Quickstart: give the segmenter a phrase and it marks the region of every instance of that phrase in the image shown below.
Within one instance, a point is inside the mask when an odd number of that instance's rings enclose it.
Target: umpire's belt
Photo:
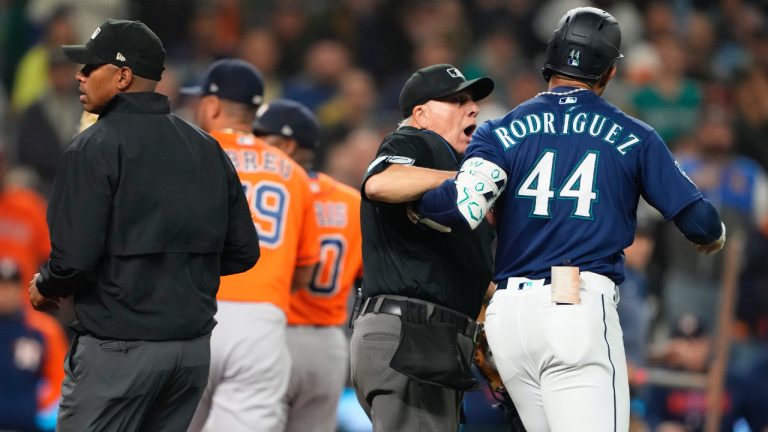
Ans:
[[[465,315],[448,308],[443,307],[430,302],[406,297],[383,295],[368,298],[361,309],[360,316],[370,313],[383,313],[402,317],[405,304],[409,302],[425,305],[427,309],[427,321],[434,323],[452,323],[456,325],[459,333],[464,335],[475,341],[480,330],[481,326],[472,319]],[[447,315],[451,317],[449,321],[438,317]],[[437,314],[433,312],[439,310],[445,312],[442,314]]]

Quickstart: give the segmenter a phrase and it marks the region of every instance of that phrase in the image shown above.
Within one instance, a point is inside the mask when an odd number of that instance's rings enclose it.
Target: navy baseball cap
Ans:
[[[87,65],[104,64],[109,63],[121,67],[129,67],[135,74],[158,82],[165,68],[166,53],[160,40],[145,24],[139,21],[134,21],[109,19],[94,31],[89,41],[83,45],[65,45],[61,47],[66,57],[75,63]]]
[[[252,64],[240,59],[231,58],[215,61],[208,69],[200,86],[185,87],[180,90],[181,94],[196,96],[214,95],[220,98],[252,106],[259,106],[263,102],[264,82],[260,72]]]
[[[494,83],[491,78],[483,77],[468,81],[459,69],[449,64],[437,64],[417,70],[406,82],[400,94],[399,101],[400,107],[405,118],[410,116],[414,107],[423,104],[432,99],[437,99],[454,94],[466,89],[471,91],[473,101],[478,101],[488,96],[494,90]]]
[[[260,109],[253,124],[253,132],[257,135],[279,135],[288,138],[295,139],[300,147],[310,149],[315,149],[317,144],[319,129],[318,123],[312,112],[302,104],[288,99],[276,99]]]
[[[15,261],[9,258],[2,258],[0,261],[0,282],[6,282],[4,281],[15,282],[21,282],[21,272],[19,267]]]

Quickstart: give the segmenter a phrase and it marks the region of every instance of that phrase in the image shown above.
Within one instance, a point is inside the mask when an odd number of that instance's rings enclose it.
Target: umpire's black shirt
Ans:
[[[229,159],[211,136],[171,114],[166,96],[156,93],[121,93],[110,101],[95,124],[76,137],[63,156],[53,188],[47,215],[53,249],[49,262],[41,268],[40,292],[48,297],[74,295],[77,329],[104,338],[154,340],[190,339],[210,333],[215,324],[216,299],[220,275],[242,272],[253,266],[259,255],[258,239],[238,177]]]
[[[406,204],[386,204],[373,202],[366,197],[364,182],[361,209],[361,224],[363,239],[363,258],[365,265],[363,288],[367,297],[385,294],[404,296],[424,300],[453,309],[475,318],[479,312],[482,300],[492,276],[491,244],[493,233],[486,221],[475,230],[465,229],[455,229],[450,233],[443,233],[421,225],[416,225],[406,216]],[[404,163],[433,169],[455,171],[461,159],[454,149],[440,136],[430,131],[406,127],[402,127],[385,138],[365,176],[365,180],[394,163]]]

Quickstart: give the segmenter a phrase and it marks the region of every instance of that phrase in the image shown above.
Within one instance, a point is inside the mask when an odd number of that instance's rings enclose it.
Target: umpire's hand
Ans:
[[[58,310],[60,306],[61,300],[60,298],[49,298],[42,295],[38,289],[37,284],[40,274],[36,272],[29,284],[28,290],[31,304],[34,309],[40,311],[45,311]]]

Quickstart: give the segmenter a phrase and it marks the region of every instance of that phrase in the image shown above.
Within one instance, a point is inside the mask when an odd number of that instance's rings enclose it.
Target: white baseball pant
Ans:
[[[588,432],[627,431],[629,426],[629,388],[622,334],[616,309],[618,293],[613,282],[607,277],[589,272],[582,272],[580,276],[580,304],[566,305],[552,303],[550,288],[543,279],[509,278],[506,289],[496,291],[487,310],[485,326],[487,338],[497,366],[504,383],[518,410],[527,430],[531,432]]]

